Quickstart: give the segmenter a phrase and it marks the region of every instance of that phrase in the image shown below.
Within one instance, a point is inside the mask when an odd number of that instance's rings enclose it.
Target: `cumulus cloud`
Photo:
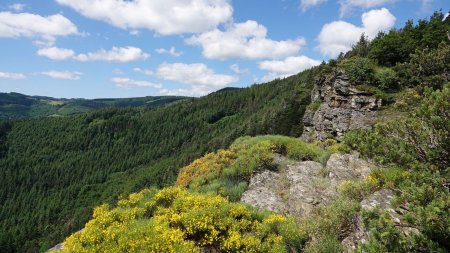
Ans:
[[[245,75],[250,73],[249,69],[245,68],[244,69],[240,68],[241,67],[237,64],[232,64],[231,66],[230,64],[230,69],[235,73],[239,75]]]
[[[159,88],[157,89],[162,88],[162,84],[145,81],[129,79],[130,78],[124,78],[116,77],[111,80],[116,84],[116,86],[124,88],[139,87],[144,87]]]
[[[170,49],[160,48],[156,49],[155,51],[159,54],[168,54],[172,56],[177,57],[181,56],[184,53],[180,51],[177,51],[175,47],[173,45]]]
[[[232,17],[233,10],[229,0],[150,0],[98,0],[94,1],[90,0],[55,0],[60,4],[70,7],[84,16],[109,23],[117,27],[124,29],[149,29],[163,35],[169,35],[187,33],[195,33],[207,31],[228,20]]]
[[[294,57],[289,57],[283,60],[279,60],[265,61],[259,62],[258,65],[261,70],[265,70],[269,72],[267,75],[262,78],[262,81],[270,81],[276,78],[281,78],[293,75],[298,73],[306,69],[319,65],[322,61],[315,60],[305,56],[292,56]]]
[[[172,64],[164,63],[157,68],[156,74],[160,79],[178,82],[184,84],[190,85],[189,89],[179,89],[177,94],[179,95],[200,96],[205,95],[213,91],[223,87],[231,83],[238,81],[238,77],[227,75],[217,74],[211,69],[204,64],[200,63],[192,64],[176,63]],[[168,91],[163,94],[170,94],[167,92],[175,92],[173,91]]]
[[[310,8],[314,6],[318,5],[327,1],[328,0],[301,0],[300,2],[300,6],[303,12],[304,11],[305,11]]]
[[[259,24],[255,21],[250,20],[243,23],[235,23],[231,24],[223,31],[217,29],[198,35],[192,36],[185,41],[189,44],[202,46],[203,54],[206,58],[223,60],[233,58],[260,59],[266,58],[273,59],[282,58],[297,54],[302,46],[306,44],[305,40],[301,38],[294,40],[275,41],[267,38],[267,28]]]
[[[36,37],[46,40],[53,41],[56,37],[77,34],[79,34],[77,27],[68,19],[60,14],[52,15],[46,17],[34,14],[26,13],[22,13],[0,12],[0,37],[14,38],[23,37]]]
[[[21,80],[26,78],[26,75],[22,74],[23,73],[6,72],[0,72],[0,78],[4,79]]]
[[[23,10],[25,6],[25,4],[17,3],[13,4],[12,4],[8,6],[8,8],[14,11],[19,12],[23,11]]]
[[[154,74],[154,72],[152,70],[139,68],[134,68],[133,71],[138,73],[142,73],[142,74],[150,76]]]
[[[339,1],[340,5],[340,13],[341,17],[355,8],[362,8],[367,9],[376,7],[395,2],[398,0],[341,0]]]
[[[50,47],[48,48],[42,48],[37,51],[37,53],[39,56],[43,56],[54,60],[63,60],[71,58],[75,55],[75,52],[73,50],[69,49],[60,48],[54,47]]]
[[[362,26],[356,26],[350,23],[343,21],[335,21],[324,25],[317,39],[318,39],[319,44],[316,48],[323,54],[332,57],[336,57],[341,52],[346,52],[350,50],[352,45],[358,41],[363,32],[369,39],[373,39],[380,31],[386,31],[390,29],[394,26],[396,19],[387,8],[381,8],[383,9],[372,10],[362,14]]]
[[[144,60],[150,57],[150,55],[142,51],[142,49],[134,47],[114,47],[110,50],[106,50],[102,49],[98,51],[94,52],[85,53],[79,54],[75,54],[74,50],[63,48],[52,47],[48,48],[42,48],[37,51],[37,54],[54,60],[59,60],[72,59],[84,62],[91,61],[97,61],[124,62],[128,62],[140,60]]]
[[[51,70],[53,71],[41,72],[40,73],[40,74],[53,78],[57,79],[74,80],[79,80],[81,77],[82,73],[77,71],[59,71]]]
[[[144,52],[140,48],[132,47],[114,47],[110,50],[106,50],[102,49],[96,52],[83,54],[79,54],[73,58],[77,60],[85,62],[86,61],[106,61],[127,62],[139,60],[146,60],[150,55]]]

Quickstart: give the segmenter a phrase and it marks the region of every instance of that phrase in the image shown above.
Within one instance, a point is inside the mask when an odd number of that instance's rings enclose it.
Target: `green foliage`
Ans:
[[[428,252],[444,252],[446,251],[431,241],[427,240],[422,235],[411,232],[412,236],[406,236],[396,227],[389,214],[378,209],[363,210],[363,224],[369,231],[369,237],[367,242],[360,244],[356,252],[378,253],[379,252],[423,252],[424,248]]]
[[[347,134],[344,138],[345,144],[382,163],[396,164],[384,170],[374,171],[372,175],[381,185],[397,190],[400,194],[397,203],[409,206],[405,217],[412,227],[417,227],[423,236],[415,237],[400,235],[389,221],[383,216],[372,217],[375,223],[367,225],[376,231],[372,233],[369,243],[361,248],[362,252],[405,252],[420,251],[421,248],[434,249],[438,252],[449,248],[450,232],[450,195],[448,184],[450,180],[449,165],[450,136],[449,132],[450,104],[450,86],[446,85],[441,91],[427,91],[421,105],[406,118],[397,119],[378,126],[373,131],[354,131]],[[391,238],[398,238],[393,242]]]
[[[356,85],[362,85],[366,84],[369,85],[373,83],[374,75],[374,66],[372,62],[367,58],[359,57],[355,57],[346,60],[342,64],[352,83]]]
[[[375,79],[376,79],[378,83],[378,87],[382,90],[389,91],[393,91],[398,89],[399,87],[399,79],[396,72],[393,69],[389,68],[383,68],[381,69],[376,71],[375,74]]]
[[[441,42],[448,44],[450,43],[446,37],[446,33],[450,28],[450,22],[442,22],[443,14],[441,13],[434,13],[430,20],[419,20],[415,26],[412,21],[408,21],[402,29],[398,30],[392,30],[387,33],[381,33],[370,43],[369,57],[377,61],[377,63],[383,66],[395,66],[397,63],[408,62],[411,54],[413,54],[417,49],[422,50],[426,48],[432,49],[436,49]]]
[[[66,239],[63,252],[198,252],[209,251],[234,252],[300,252],[306,239],[304,232],[299,229],[294,220],[280,215],[257,212],[242,204],[231,203],[222,197],[192,193],[184,189],[171,187],[157,192],[150,190],[144,190],[118,202],[118,207],[112,209],[107,205],[103,205],[95,209],[93,219],[86,224],[85,229],[73,235]]]
[[[325,237],[321,237],[318,239],[312,242],[305,248],[304,252],[307,253],[339,253],[343,252],[343,248],[341,242],[334,236],[329,236]]]
[[[371,44],[367,36],[363,33],[362,33],[359,40],[356,44],[352,46],[352,50],[351,50],[344,56],[349,57],[355,57],[353,56],[362,57],[367,57],[369,53],[370,48],[370,44]]]
[[[274,151],[295,160],[308,160],[325,161],[329,157],[329,153],[312,144],[305,143],[297,139],[284,136],[259,136],[257,137],[242,137],[238,139],[232,144],[228,150],[221,150],[207,155],[182,168],[177,180],[177,185],[188,187],[193,190],[205,193],[214,193],[226,197],[232,201],[238,201],[247,187],[250,178],[257,169],[276,169],[275,165],[273,161]]]
[[[102,203],[113,203],[118,196],[152,186],[163,187],[174,183],[180,168],[206,153],[229,146],[238,137],[246,135],[268,134],[301,135],[301,118],[310,98],[312,76],[318,70],[312,69],[292,77],[243,89],[222,91],[197,99],[185,100],[166,106],[151,109],[139,108],[109,108],[81,115],[45,118],[12,122],[1,142],[3,157],[0,157],[0,204],[0,253],[12,252],[43,251],[60,242],[66,236],[80,229],[90,216],[92,208]],[[237,196],[245,186],[229,179],[225,184],[236,186],[229,189],[229,196]],[[210,119],[224,111],[229,115],[214,122]]]
[[[439,44],[438,48],[434,49],[426,48],[421,50],[417,50],[414,54],[412,54],[409,62],[398,66],[397,68],[401,73],[403,81],[407,86],[411,87],[411,85],[418,85],[421,87],[430,87],[434,89],[441,89],[445,83],[450,82],[450,44],[443,42]]]
[[[414,161],[419,162],[428,163],[443,170],[447,168],[450,164],[450,128],[448,121],[450,114],[450,85],[447,85],[442,91],[428,92],[421,105],[409,117],[400,119],[376,126],[373,131],[359,130],[350,132],[345,136],[343,141],[352,148],[360,150],[363,154],[373,158],[378,161],[384,163],[396,163],[404,165],[413,163]]]
[[[314,239],[309,243],[307,245],[304,252],[309,252],[313,253],[317,252],[342,252],[342,248],[340,241],[342,235],[342,231],[346,231],[352,223],[352,221],[360,208],[359,202],[349,198],[341,197],[331,204],[320,208],[311,216],[303,218],[300,222],[301,227],[305,229],[307,234]]]

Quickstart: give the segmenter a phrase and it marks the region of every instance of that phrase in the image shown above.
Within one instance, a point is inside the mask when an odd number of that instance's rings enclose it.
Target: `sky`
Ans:
[[[347,52],[363,33],[371,39],[380,32],[402,27],[408,19],[418,20],[428,18],[435,10],[450,11],[450,0],[216,0],[42,0],[38,1],[0,0],[0,92],[17,92],[29,95],[38,95],[62,98],[110,98],[173,95],[194,96],[198,97],[226,87],[243,87],[292,75],[335,57],[341,52]]]

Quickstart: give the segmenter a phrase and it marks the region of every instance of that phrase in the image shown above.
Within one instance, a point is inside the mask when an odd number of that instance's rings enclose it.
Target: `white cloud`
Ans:
[[[122,62],[128,62],[140,60],[144,60],[150,57],[150,55],[142,51],[142,49],[134,47],[114,47],[110,50],[106,50],[102,49],[98,51],[94,52],[85,53],[79,54],[75,54],[74,50],[63,48],[52,47],[48,48],[42,48],[37,51],[37,54],[54,60],[58,60],[73,59],[84,62],[89,61],[99,61]]]
[[[249,69],[245,68],[243,69],[242,70],[238,64],[232,64],[231,66],[230,64],[230,69],[235,73],[239,75],[245,75],[250,73]]]
[[[8,8],[14,11],[19,12],[23,11],[23,10],[25,6],[25,4],[17,3],[13,4],[12,4],[8,6]]]
[[[22,13],[0,12],[0,37],[14,38],[21,37],[38,37],[42,39],[51,41],[55,40],[55,37],[75,34],[79,34],[76,26],[68,19],[60,14],[53,15],[45,17],[39,15],[27,13]]]
[[[186,84],[197,85],[208,85],[217,87],[221,87],[236,81],[239,79],[233,76],[216,74],[213,70],[208,68],[205,64],[199,63],[195,64],[173,63],[175,64],[162,63],[158,68],[156,73],[160,79],[175,81]]]
[[[129,32],[130,35],[137,36],[140,34],[139,30],[133,30]]]
[[[124,73],[121,69],[117,68],[113,70],[112,73],[116,75],[124,75]]]
[[[358,41],[363,32],[369,39],[373,39],[377,35],[379,31],[386,31],[390,29],[394,26],[396,19],[387,8],[383,8],[381,9],[373,10],[363,13],[361,18],[362,20],[362,26],[360,27],[344,21],[335,21],[324,25],[318,37],[319,44],[317,48],[322,54],[333,57],[337,56],[341,52],[346,52],[350,50],[352,45]]]
[[[26,77],[25,75],[21,73],[5,72],[0,72],[0,78],[6,79],[19,80],[25,79]]]
[[[159,48],[155,50],[158,54],[168,54],[172,56],[177,57],[181,56],[184,53],[180,51],[177,51],[175,47],[173,46],[169,49]]]
[[[116,84],[116,86],[124,88],[139,87],[145,87],[158,88],[162,88],[162,86],[160,83],[156,83],[145,81],[129,79],[130,78],[124,78],[116,77],[111,80]]]
[[[156,74],[160,79],[173,81],[190,85],[189,89],[180,89],[173,91],[166,90],[167,92],[162,91],[163,94],[173,94],[169,92],[174,92],[179,95],[198,96],[204,95],[221,88],[231,83],[238,81],[238,77],[228,75],[216,74],[213,70],[208,68],[205,64],[200,63],[194,64],[175,63],[173,64],[163,63],[157,68]]]
[[[82,73],[77,71],[59,71],[51,70],[53,71],[42,72],[39,74],[45,75],[49,77],[57,79],[74,80],[79,80],[81,77]]]
[[[294,40],[275,41],[267,38],[267,28],[254,21],[250,20],[244,23],[235,23],[231,24],[223,31],[217,29],[195,36],[190,37],[186,41],[188,44],[199,45],[203,48],[203,54],[206,58],[223,60],[233,58],[260,59],[266,58],[275,59],[294,55],[298,53],[301,47],[306,44],[305,40],[301,38]]]
[[[187,33],[196,33],[211,30],[221,23],[229,20],[232,16],[233,10],[229,0],[150,0],[79,0],[55,0],[60,4],[71,7],[76,11],[85,16],[90,18],[107,22],[117,27],[124,29],[149,29],[163,35],[169,35]]]
[[[69,49],[59,48],[55,47],[51,47],[49,48],[42,48],[37,51],[37,53],[39,56],[43,56],[53,60],[63,60],[71,58],[75,55],[75,52],[73,50]]]
[[[150,76],[154,74],[155,73],[151,70],[138,68],[134,68],[133,71],[138,73],[142,73],[142,74]]]
[[[380,6],[398,1],[396,0],[341,0],[339,1],[340,7],[340,13],[341,17],[351,11],[355,8],[362,8],[367,9]]]
[[[261,70],[265,70],[269,72],[269,73],[261,79],[264,81],[268,81],[272,80],[276,78],[281,78],[293,75],[298,73],[306,69],[319,65],[322,61],[315,60],[305,56],[292,56],[294,57],[289,57],[283,60],[265,61],[259,62],[258,65]]]
[[[304,11],[305,11],[310,8],[314,6],[318,5],[327,1],[328,0],[301,0],[300,2],[300,6],[303,12]]]
[[[123,62],[127,62],[147,59],[150,56],[139,48],[133,47],[114,47],[108,51],[102,49],[96,52],[83,54],[79,54],[74,57],[74,59],[85,62],[86,61],[108,61]]]

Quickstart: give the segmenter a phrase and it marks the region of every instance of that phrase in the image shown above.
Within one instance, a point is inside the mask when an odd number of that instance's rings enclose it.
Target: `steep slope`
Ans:
[[[198,99],[181,101],[175,104],[154,109],[111,108],[76,116],[45,118],[1,124],[0,139],[4,140],[0,148],[0,198],[2,205],[0,213],[0,252],[17,252],[46,250],[69,234],[80,229],[91,214],[92,208],[104,202],[113,202],[117,196],[139,190],[147,186],[165,186],[174,182],[179,168],[208,151],[228,146],[238,136],[271,133],[301,135],[301,116],[309,100],[311,78],[317,70],[311,70],[289,78],[238,90],[227,90]]]
[[[176,185],[190,190],[171,187],[149,195],[144,191],[118,202],[118,207],[101,206],[97,208],[93,218],[84,229],[68,238],[62,248],[63,252],[109,251],[114,252],[152,249],[173,252],[219,252],[234,251],[274,252],[448,252],[450,205],[448,155],[450,130],[448,125],[450,116],[450,83],[443,88],[426,94],[421,103],[400,125],[396,120],[379,125],[375,129],[350,131],[343,136],[343,145],[331,140],[313,144],[305,143],[297,139],[281,136],[244,137],[237,140],[227,149],[208,154],[181,169]],[[230,204],[223,197],[233,201],[242,201],[260,209],[286,213],[288,217],[258,214],[252,208]],[[373,158],[378,164],[370,163],[359,158],[357,154],[344,154],[352,148],[358,149],[365,156]],[[296,218],[298,224],[292,223],[292,216]],[[428,146],[431,138],[434,146]],[[253,220],[249,217],[259,217]]]
[[[2,201],[0,250],[4,252],[45,250],[71,232],[80,230],[90,215],[91,208],[101,203],[110,203],[112,208],[99,208],[101,215],[94,217],[91,224],[99,224],[73,236],[75,245],[106,249],[96,237],[129,247],[153,237],[174,235],[177,243],[185,241],[206,251],[218,251],[230,239],[238,244],[244,236],[251,247],[266,244],[264,233],[274,235],[271,240],[281,244],[277,251],[338,252],[342,250],[342,240],[351,235],[355,220],[362,220],[367,241],[357,247],[362,252],[377,252],[444,251],[449,242],[448,135],[449,83],[450,45],[443,32],[450,24],[441,22],[442,14],[437,14],[429,21],[422,21],[416,26],[379,35],[371,44],[363,38],[352,51],[340,58],[290,78],[239,90],[225,90],[194,101],[187,101],[154,110],[114,109],[59,119],[41,119],[0,125],[0,162],[2,186],[0,196]],[[266,218],[248,208],[241,215],[228,211],[236,207],[221,197],[227,197],[229,201],[239,201],[256,172],[277,170],[274,153],[299,163],[306,162],[326,175],[324,167],[331,152],[350,152],[350,148],[358,150],[362,156],[371,158],[388,169],[372,171],[365,180],[346,180],[338,186],[339,195],[299,221],[300,231],[282,234],[279,224],[287,220],[281,216],[269,220],[269,227],[259,226]],[[150,186],[164,187],[173,183],[180,167],[207,152],[227,147],[238,136],[271,133],[298,136],[303,132],[302,116],[310,97],[313,79],[342,71],[346,73],[351,84],[372,97],[384,101],[379,115],[386,120],[393,118],[391,123],[367,130],[339,131],[342,144],[330,139],[312,144],[278,136],[239,139],[227,150],[220,150],[204,157],[183,168],[176,181],[179,186],[189,187],[189,191],[170,188],[161,191],[161,196],[173,190],[182,192],[174,205],[172,194],[155,205],[153,191],[137,204],[114,207],[116,197]],[[385,187],[396,193],[397,204],[406,205],[404,220],[421,232],[418,237],[402,234],[385,210],[361,211],[361,202]],[[201,217],[190,212],[188,203],[207,205],[208,198],[218,200],[208,211],[210,223],[205,226]],[[240,221],[254,223],[255,227],[231,230],[221,224],[222,219],[229,225]],[[206,248],[200,248],[209,243],[200,239],[218,231],[216,224],[225,231]],[[391,61],[384,61],[382,48],[396,46],[402,51],[392,50]],[[147,234],[149,226],[153,226],[158,234]],[[116,232],[126,236],[117,241]],[[169,234],[164,228],[177,227]],[[143,213],[141,204],[150,209]],[[399,40],[411,42],[398,45]],[[281,198],[288,196],[282,189]]]
[[[172,103],[183,99],[187,99],[186,97],[166,96],[162,96],[135,98],[109,99],[58,99],[49,97],[37,96],[29,96],[18,93],[10,92],[12,93],[0,93],[0,120],[12,120],[53,116],[64,116],[83,113],[107,107],[139,107],[152,108]]]

